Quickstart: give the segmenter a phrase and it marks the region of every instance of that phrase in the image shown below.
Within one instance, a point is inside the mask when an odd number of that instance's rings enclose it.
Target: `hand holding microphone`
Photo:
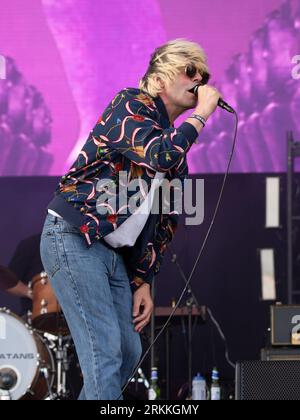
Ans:
[[[207,85],[201,86],[202,85],[197,85],[189,91],[195,95],[198,99],[198,104],[196,108],[196,112],[198,112],[202,115],[207,119],[215,110],[218,106],[226,110],[231,113],[235,113],[232,107],[229,106],[222,98],[220,92],[215,88]]]

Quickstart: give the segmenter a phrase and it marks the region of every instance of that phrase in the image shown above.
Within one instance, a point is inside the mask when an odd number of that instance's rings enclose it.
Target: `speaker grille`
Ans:
[[[300,400],[300,361],[252,361],[248,362],[241,362],[237,364],[236,373],[236,396],[238,400]]]

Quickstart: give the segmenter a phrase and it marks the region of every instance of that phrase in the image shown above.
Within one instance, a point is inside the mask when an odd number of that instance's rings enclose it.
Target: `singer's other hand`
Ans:
[[[149,284],[145,283],[138,288],[135,292],[133,298],[133,324],[135,324],[135,331],[140,333],[145,326],[150,322],[151,316],[154,307],[151,295],[150,288]]]

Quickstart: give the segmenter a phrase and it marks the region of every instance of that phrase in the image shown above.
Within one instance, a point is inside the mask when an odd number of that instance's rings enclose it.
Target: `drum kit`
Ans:
[[[5,308],[0,308],[0,400],[58,400],[75,399],[82,385],[82,378],[74,345],[66,322],[46,273],[41,273],[33,278],[29,286],[32,290],[33,304],[32,312],[28,313],[25,319],[20,318]],[[68,378],[69,374],[75,374],[77,378],[78,389],[74,389]]]

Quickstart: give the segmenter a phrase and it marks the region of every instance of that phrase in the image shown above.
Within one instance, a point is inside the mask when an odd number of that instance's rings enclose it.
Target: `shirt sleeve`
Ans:
[[[141,101],[138,96],[130,96],[123,91],[118,94],[104,112],[92,132],[93,141],[100,146],[107,146],[116,150],[138,165],[160,172],[165,172],[176,166],[185,155],[198,137],[198,133],[193,125],[185,122],[177,128],[171,127],[164,130],[159,123],[159,114],[153,102],[149,102]]]

